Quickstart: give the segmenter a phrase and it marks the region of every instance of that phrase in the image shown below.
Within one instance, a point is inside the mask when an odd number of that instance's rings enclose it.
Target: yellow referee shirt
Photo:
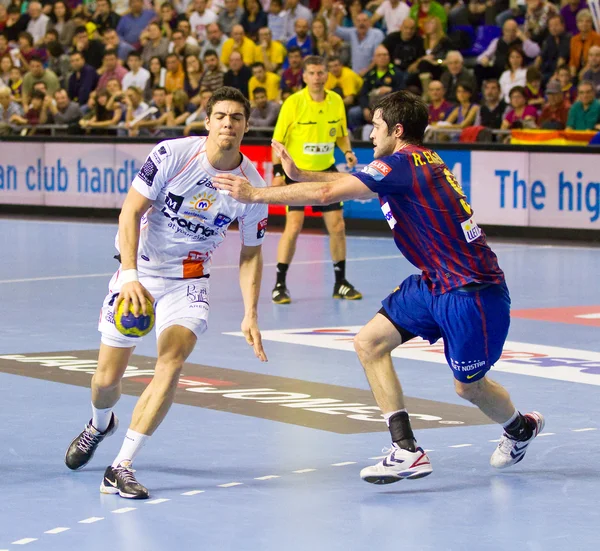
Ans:
[[[282,106],[272,138],[283,143],[299,168],[303,170],[320,171],[325,170],[334,164],[334,151],[337,138],[348,135],[345,108],[341,96],[334,92],[325,90],[325,99],[322,103],[313,101],[309,94],[308,89],[304,89],[289,96]]]

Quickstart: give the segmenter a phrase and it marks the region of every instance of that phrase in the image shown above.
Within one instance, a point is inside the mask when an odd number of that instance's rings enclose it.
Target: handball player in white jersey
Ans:
[[[163,420],[173,401],[182,367],[202,333],[206,330],[209,311],[209,283],[211,256],[223,240],[230,224],[238,218],[241,240],[240,265],[240,285],[245,310],[241,328],[258,359],[266,361],[257,320],[257,305],[263,265],[261,247],[267,223],[267,205],[243,205],[212,186],[212,178],[222,173],[232,173],[245,177],[256,187],[267,186],[252,164],[240,151],[241,140],[247,131],[250,108],[248,100],[235,88],[222,87],[214,93],[206,107],[208,136],[168,140],[155,146],[133,182],[121,210],[116,242],[122,264],[109,283],[109,290],[102,307],[99,327],[101,342],[97,369],[92,380],[92,417],[82,433],[73,440],[66,453],[65,462],[70,469],[77,470],[86,465],[101,441],[116,430],[118,422],[112,410],[120,396],[120,382],[139,338],[123,336],[115,327],[114,312],[122,300],[126,311],[129,305],[136,316],[146,311],[146,297],[155,303],[156,329],[158,356],[154,377],[137,402],[123,445],[111,466],[106,469],[100,491],[127,498],[146,499],[149,491],[135,479],[131,465],[136,455]]]

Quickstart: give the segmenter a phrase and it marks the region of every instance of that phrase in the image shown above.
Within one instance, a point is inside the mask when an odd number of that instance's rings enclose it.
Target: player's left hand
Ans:
[[[225,192],[241,203],[253,203],[256,190],[246,179],[230,174],[223,174],[213,177],[212,182],[216,188]]]
[[[356,155],[351,151],[350,151],[346,153],[345,158],[347,165],[351,171],[354,167],[355,167],[358,161]]]
[[[257,322],[257,318],[252,316],[245,316],[241,325],[241,329],[248,344],[253,347],[255,355],[260,361],[265,362],[269,361],[263,348],[261,334]]]

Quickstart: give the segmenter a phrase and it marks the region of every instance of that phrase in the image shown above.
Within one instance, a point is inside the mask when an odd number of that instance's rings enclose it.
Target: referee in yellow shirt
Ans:
[[[325,89],[328,74],[324,59],[318,56],[307,56],[304,61],[303,79],[306,85],[304,89],[289,96],[282,106],[272,139],[283,143],[299,168],[312,171],[335,171],[334,152],[336,144],[344,153],[347,164],[352,169],[358,161],[351,149],[346,120],[345,108],[342,98],[336,93]],[[313,211],[322,212],[325,226],[329,235],[331,256],[334,265],[335,281],[333,297],[351,300],[361,299],[362,295],[345,278],[346,242],[342,203],[335,203],[327,206],[312,206]],[[291,299],[286,284],[286,275],[295,252],[297,239],[302,229],[304,220],[304,207],[287,206],[286,225],[278,245],[277,281],[272,293],[272,301],[277,304],[291,303]],[[273,149],[273,185],[293,184],[284,173],[280,160]]]

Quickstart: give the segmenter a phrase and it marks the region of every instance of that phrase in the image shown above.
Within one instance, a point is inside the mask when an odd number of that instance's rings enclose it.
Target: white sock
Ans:
[[[112,408],[100,409],[95,408],[92,403],[92,411],[93,415],[92,420],[92,426],[100,432],[105,432],[109,426],[112,416]]]
[[[506,422],[502,423],[503,428],[505,428],[509,426],[518,418],[519,414],[518,410],[515,409],[514,413],[513,414]]]
[[[405,408],[400,410],[399,410],[383,414],[383,417],[389,429],[389,421],[392,416],[398,413],[403,412],[407,413],[407,409]]]
[[[133,462],[136,456],[145,444],[149,436],[137,432],[130,429],[128,429],[122,446],[118,454],[112,464],[112,467],[117,467],[121,462],[126,461]]]

